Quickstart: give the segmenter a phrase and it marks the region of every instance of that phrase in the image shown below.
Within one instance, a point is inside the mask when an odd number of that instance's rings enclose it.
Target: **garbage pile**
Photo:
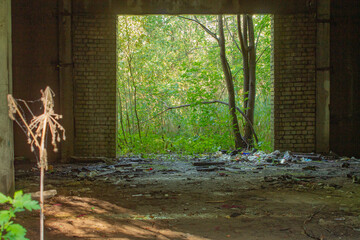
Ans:
[[[251,152],[234,151],[230,152],[222,151],[218,151],[214,156],[219,159],[226,161],[230,160],[234,161],[245,162],[257,162],[277,164],[296,163],[303,163],[315,161],[342,160],[340,161],[354,160],[358,160],[354,157],[350,158],[346,157],[340,157],[333,153],[331,153],[328,155],[324,155],[313,153],[301,153],[288,151],[284,152],[280,152],[278,149],[273,152],[268,154],[262,151],[257,151],[255,150]]]

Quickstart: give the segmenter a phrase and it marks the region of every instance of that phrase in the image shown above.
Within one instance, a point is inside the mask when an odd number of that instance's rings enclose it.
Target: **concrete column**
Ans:
[[[72,45],[71,28],[72,24],[71,13],[72,10],[71,5],[72,5],[71,0],[60,0],[59,3],[59,69],[60,91],[60,103],[61,113],[63,116],[62,124],[66,131],[66,141],[61,143],[61,162],[67,162],[70,156],[74,155],[74,98],[73,100],[74,92],[73,76],[72,74],[73,70],[72,55]]]
[[[330,128],[330,55],[330,0],[318,0],[317,5],[317,34],[316,57],[316,152],[325,153],[329,152]]]
[[[11,51],[12,53],[11,42],[11,0],[0,0],[0,192],[7,194],[14,191],[14,160],[13,131],[12,122],[8,116],[7,94],[12,93],[12,58]]]

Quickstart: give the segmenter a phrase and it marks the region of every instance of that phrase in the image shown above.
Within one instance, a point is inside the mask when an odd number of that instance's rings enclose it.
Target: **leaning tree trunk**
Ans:
[[[243,57],[244,79],[244,97],[243,101],[246,114],[247,118],[251,121],[245,123],[245,128],[244,139],[251,145],[253,145],[252,131],[251,127],[249,123],[253,125],[254,119],[255,98],[256,94],[256,77],[255,73],[256,63],[256,52],[254,38],[254,30],[252,16],[250,15],[243,15],[243,20],[241,25],[240,16],[241,15],[237,15],[237,25],[239,38],[241,45],[241,52]]]
[[[229,109],[231,118],[232,125],[232,129],[235,139],[235,145],[236,149],[242,148],[247,146],[247,145],[242,138],[240,131],[237,117],[236,112],[236,107],[235,96],[234,85],[233,81],[232,76],[228,62],[226,58],[225,45],[225,41],[222,15],[218,15],[219,31],[219,39],[220,55],[222,67],[224,73],[228,94]]]

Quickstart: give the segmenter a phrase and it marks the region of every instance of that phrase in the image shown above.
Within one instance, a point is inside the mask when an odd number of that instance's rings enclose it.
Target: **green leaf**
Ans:
[[[32,210],[36,210],[40,209],[40,207],[37,201],[31,199],[31,194],[24,194],[22,198],[22,201],[21,201],[23,205],[23,207],[30,211]]]
[[[38,202],[34,200],[29,200],[31,201],[27,201],[24,203],[24,207],[28,210],[30,211],[35,210],[39,210],[40,208],[40,206]]]
[[[24,200],[26,199],[24,199],[22,190],[15,192],[14,197],[13,203],[12,203],[13,205],[16,209],[16,211],[19,211],[19,209],[22,209],[24,205]]]
[[[20,190],[16,192],[15,192],[14,196],[14,200],[19,199],[23,196],[23,192],[24,191]]]
[[[6,234],[2,237],[5,239],[9,239],[14,240],[12,239],[20,240],[28,239],[26,237],[25,239],[26,229],[19,224],[11,224],[6,228],[7,234]]]
[[[10,221],[11,218],[10,211],[6,210],[2,210],[1,212],[0,210],[0,225],[2,226],[6,223]]]
[[[1,193],[0,194],[0,204],[2,204],[8,202],[10,198]]]

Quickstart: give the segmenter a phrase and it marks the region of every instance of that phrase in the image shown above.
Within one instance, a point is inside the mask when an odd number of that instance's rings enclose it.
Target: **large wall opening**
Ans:
[[[219,103],[211,104],[202,104],[217,100],[228,103],[228,94],[221,63],[219,43],[216,39],[219,35],[219,25],[217,16],[211,15],[192,16],[188,15],[179,16],[165,15],[138,16],[120,15],[117,19],[117,154],[138,153],[162,153],[171,152],[192,153],[215,152],[221,149],[234,149],[234,138],[232,132],[228,106]],[[256,101],[254,123],[254,127],[260,142],[255,147],[270,151],[272,147],[271,124],[271,105],[272,77],[271,58],[272,52],[271,15],[256,15],[252,16],[254,31],[254,43],[256,51]],[[234,85],[236,104],[242,111],[247,112],[244,103],[245,94],[244,85],[244,59],[238,33],[237,20],[236,15],[224,15],[224,30],[226,54]],[[238,113],[239,123],[242,135],[244,133],[245,119]],[[243,17],[239,25],[244,33]],[[250,45],[249,36],[245,36],[247,44]]]

